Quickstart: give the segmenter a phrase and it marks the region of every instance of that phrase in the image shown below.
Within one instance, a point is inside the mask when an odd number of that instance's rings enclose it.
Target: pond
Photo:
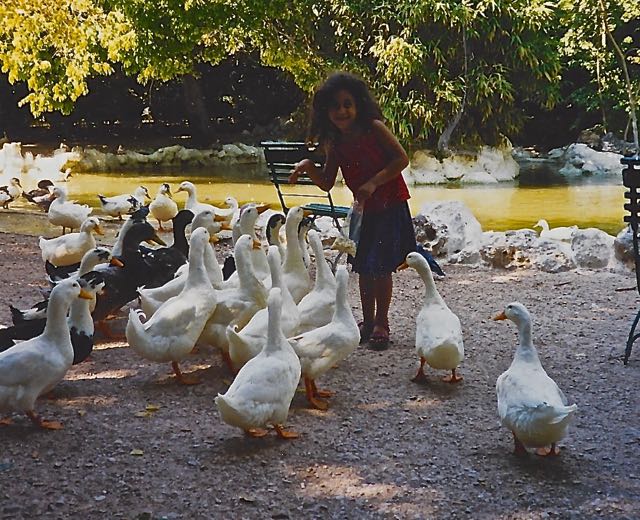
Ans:
[[[427,186],[410,186],[412,214],[417,214],[427,202],[446,200],[461,200],[470,208],[485,230],[501,231],[533,226],[539,218],[545,218],[552,227],[577,224],[581,228],[596,227],[615,235],[623,228],[624,200],[621,176],[566,179],[552,172],[534,175],[524,169],[516,182],[487,185],[466,185],[462,187]],[[249,201],[266,202],[277,210],[280,206],[275,189],[265,177],[263,166],[236,166],[196,172],[168,173],[157,172],[105,174],[91,173],[76,173],[67,184],[70,198],[99,209],[98,193],[108,196],[131,192],[140,184],[145,185],[153,198],[161,182],[168,182],[174,192],[182,180],[191,180],[197,187],[199,200],[221,205],[228,195],[234,196],[241,204]],[[338,184],[332,191],[335,204],[349,205],[352,200],[350,190]],[[186,192],[173,193],[180,208],[186,199]],[[29,204],[25,201],[15,207],[30,208]]]

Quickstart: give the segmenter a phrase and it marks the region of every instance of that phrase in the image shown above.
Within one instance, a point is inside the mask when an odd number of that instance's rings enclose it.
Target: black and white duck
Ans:
[[[117,311],[124,305],[138,297],[137,287],[148,284],[159,276],[155,271],[162,268],[156,264],[148,262],[144,254],[139,250],[140,243],[144,241],[152,242],[165,246],[165,242],[157,236],[155,229],[146,220],[134,222],[123,237],[122,244],[122,252],[119,258],[125,266],[121,268],[112,266],[108,266],[99,271],[103,276],[105,284],[102,294],[97,297],[96,307],[93,313],[94,321],[101,321]]]
[[[37,184],[37,188],[25,192],[21,195],[30,202],[37,205],[39,207],[44,211],[48,211],[50,205],[54,197],[52,191],[54,184],[50,179],[42,179]]]
[[[161,286],[171,280],[180,266],[186,263],[189,251],[189,247],[185,232],[188,225],[193,221],[194,213],[189,210],[182,210],[172,219],[173,225],[173,243],[171,246],[153,249],[142,247],[140,248],[142,252],[144,259],[151,267],[153,276],[145,286],[148,288]]]

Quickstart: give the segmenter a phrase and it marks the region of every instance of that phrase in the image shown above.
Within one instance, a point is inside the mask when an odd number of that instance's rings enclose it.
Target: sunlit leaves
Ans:
[[[107,15],[90,0],[6,0],[0,4],[0,56],[2,72],[6,73],[10,82],[25,81],[30,92],[20,103],[29,105],[35,116],[47,111],[58,110],[69,114],[77,98],[87,93],[87,78],[99,74],[104,75],[112,73],[112,67],[101,43],[102,33]],[[118,30],[119,24],[112,23],[112,31]]]

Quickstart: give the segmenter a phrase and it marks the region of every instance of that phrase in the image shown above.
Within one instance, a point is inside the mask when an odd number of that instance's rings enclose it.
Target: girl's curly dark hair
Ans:
[[[327,115],[337,93],[342,90],[348,91],[354,97],[356,108],[356,123],[363,129],[369,128],[374,120],[383,121],[382,111],[363,80],[354,74],[340,71],[332,73],[317,90],[314,95],[312,103],[308,136],[308,143],[316,142],[323,146],[334,142],[339,139],[340,134]]]

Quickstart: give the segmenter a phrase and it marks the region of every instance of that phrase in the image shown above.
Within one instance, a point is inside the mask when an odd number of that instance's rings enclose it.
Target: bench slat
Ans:
[[[303,142],[288,142],[266,141],[261,143],[267,165],[269,178],[276,188],[282,204],[283,210],[286,214],[288,209],[285,203],[285,197],[298,197],[321,198],[328,200],[329,204],[311,203],[301,206],[306,210],[318,216],[329,216],[333,218],[338,228],[341,228],[337,218],[345,218],[350,208],[343,206],[331,206],[332,202],[330,192],[313,193],[283,192],[282,187],[299,185],[308,186],[315,184],[307,175],[300,176],[295,185],[289,184],[288,179],[295,164],[304,159],[312,159],[317,167],[322,167],[325,158],[314,148],[310,148]]]

